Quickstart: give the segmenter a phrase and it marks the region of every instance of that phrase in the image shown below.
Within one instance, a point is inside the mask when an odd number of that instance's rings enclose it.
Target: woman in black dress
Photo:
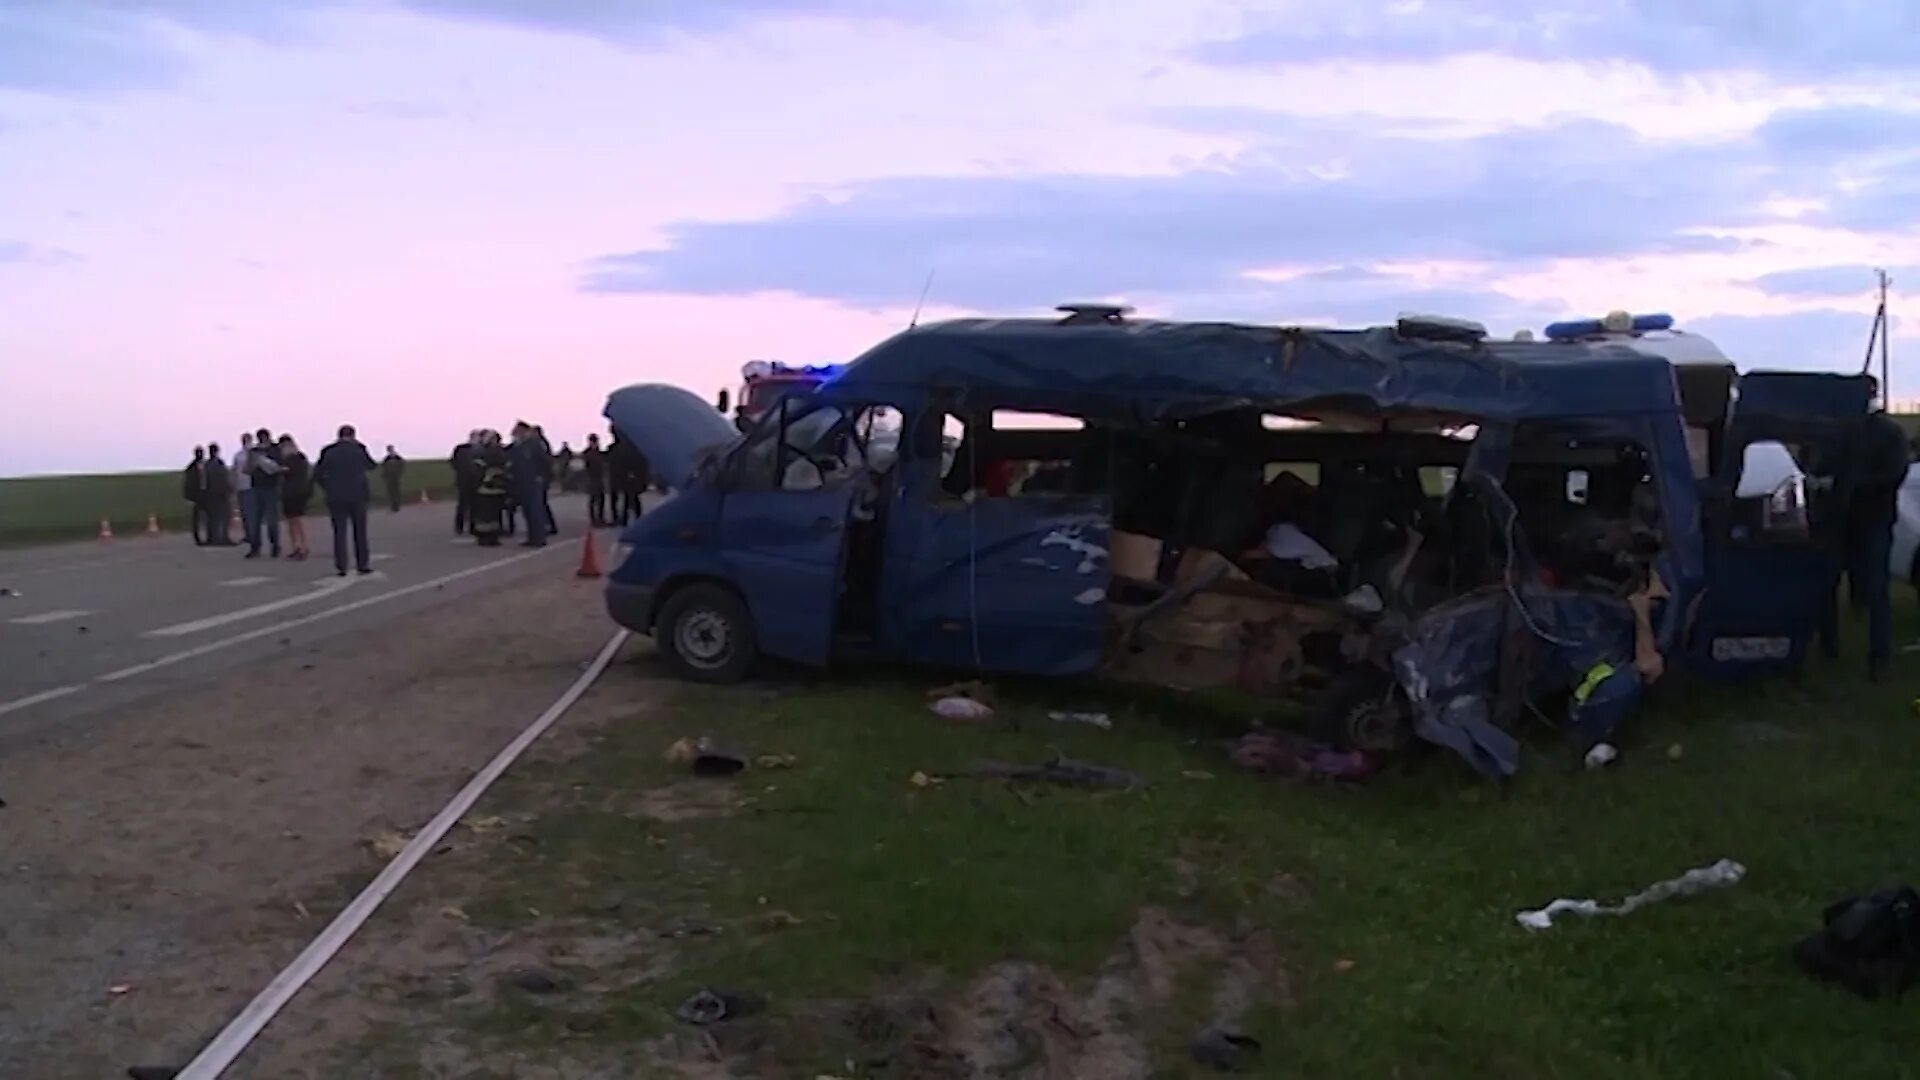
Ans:
[[[310,555],[304,519],[313,488],[311,463],[299,450],[292,437],[288,434],[279,440],[279,450],[283,470],[281,488],[282,511],[287,525],[291,547],[290,558],[296,560],[306,560]]]

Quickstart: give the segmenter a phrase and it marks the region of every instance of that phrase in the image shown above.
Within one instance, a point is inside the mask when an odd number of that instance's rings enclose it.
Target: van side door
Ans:
[[[1101,663],[1108,580],[1109,508],[1104,486],[1093,482],[1082,461],[1069,460],[1090,434],[1059,417],[1059,427],[995,436],[987,413],[971,414],[964,420],[936,406],[923,410],[911,428],[913,444],[889,528],[883,623],[891,652],[920,663],[1001,672],[1058,675],[1092,673]]]
[[[760,649],[768,655],[810,665],[825,665],[831,658],[840,595],[849,515],[858,490],[859,468],[842,439],[848,424],[844,410],[791,398],[782,400],[728,462],[719,536],[720,554],[752,615]]]

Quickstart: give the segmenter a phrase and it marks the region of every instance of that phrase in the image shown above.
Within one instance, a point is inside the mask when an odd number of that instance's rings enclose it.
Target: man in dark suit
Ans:
[[[550,464],[543,450],[543,443],[530,425],[520,421],[513,429],[514,442],[509,451],[509,473],[514,499],[526,514],[527,539],[522,546],[545,547],[549,532],[549,520],[545,508],[545,477],[549,474]]]
[[[608,469],[605,452],[601,448],[598,434],[590,434],[581,458],[584,464],[584,479],[589,501],[590,522],[593,527],[605,527],[612,524],[607,505],[608,483]]]
[[[196,546],[206,546],[212,542],[213,526],[207,515],[208,509],[206,463],[206,452],[204,447],[195,447],[191,463],[184,470],[182,486],[182,496],[190,505],[190,530]]]
[[[206,509],[210,530],[208,540],[209,546],[233,546],[235,542],[231,534],[231,516],[234,491],[230,472],[217,443],[210,443],[207,448],[207,459],[204,466]]]
[[[1865,607],[1868,618],[1868,673],[1872,681],[1883,679],[1891,659],[1890,551],[1900,489],[1905,480],[1911,460],[1905,432],[1884,410],[1877,409],[1863,422],[1852,447],[1846,530],[1846,563],[1850,589],[1858,605]]]
[[[467,441],[454,447],[449,459],[456,486],[456,503],[454,525],[456,534],[465,535],[470,532],[474,500],[480,481],[480,465],[477,454],[482,440],[480,431],[476,430],[470,433]]]
[[[334,562],[339,576],[346,576],[348,532],[352,532],[353,551],[358,572],[365,575],[372,571],[367,533],[370,487],[368,475],[379,467],[362,443],[358,442],[353,425],[342,425],[338,440],[322,451],[312,470],[312,481],[325,492],[332,526]]]

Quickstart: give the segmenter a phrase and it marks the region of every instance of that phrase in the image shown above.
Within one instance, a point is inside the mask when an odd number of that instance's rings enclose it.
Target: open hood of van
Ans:
[[[647,458],[653,473],[675,488],[682,488],[695,476],[702,461],[740,439],[737,429],[710,403],[680,387],[658,384],[641,384],[619,389],[610,395],[603,412],[620,436],[634,445]]]

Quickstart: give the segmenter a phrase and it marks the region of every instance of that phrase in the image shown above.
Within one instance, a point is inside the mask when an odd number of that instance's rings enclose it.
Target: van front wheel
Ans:
[[[746,679],[758,654],[751,617],[743,602],[733,592],[713,584],[694,584],[673,593],[663,605],[656,623],[655,640],[670,668],[682,679],[709,684],[734,684]]]

